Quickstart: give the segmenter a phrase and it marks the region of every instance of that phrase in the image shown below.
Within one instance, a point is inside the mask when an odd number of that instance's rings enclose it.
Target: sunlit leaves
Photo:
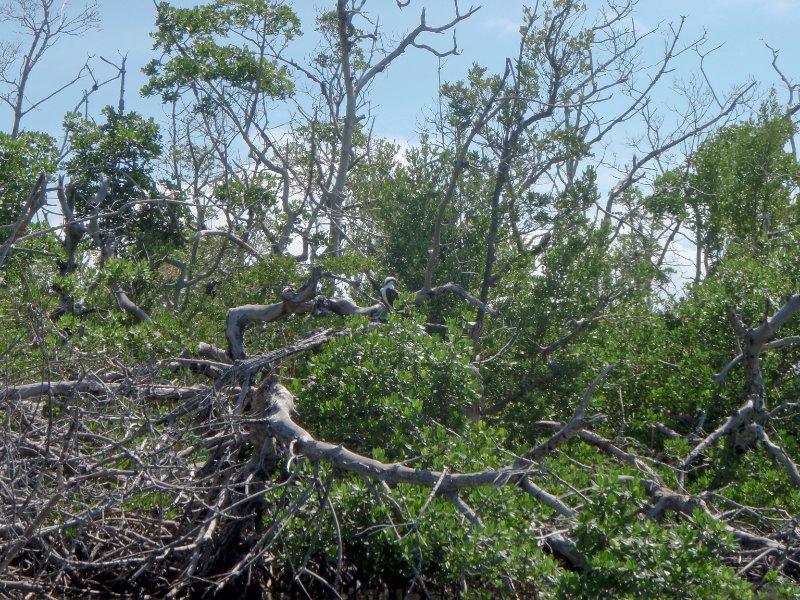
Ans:
[[[176,8],[164,1],[158,4],[157,30],[153,35],[156,48],[164,52],[162,59],[152,61],[144,70],[150,81],[142,90],[145,95],[161,94],[165,102],[174,99],[187,90],[212,86],[216,93],[208,94],[220,101],[219,95],[226,87],[253,93],[261,93],[274,98],[282,98],[292,93],[293,85],[286,68],[265,55],[265,48],[272,43],[280,44],[299,34],[299,21],[290,8],[282,3],[265,0],[216,0],[210,4],[187,8]]]
[[[436,445],[436,431],[443,433],[447,430],[462,431],[466,423],[465,415],[477,392],[477,382],[467,363],[468,347],[463,340],[456,339],[449,341],[427,335],[415,322],[404,322],[399,319],[392,321],[390,327],[337,340],[314,358],[306,381],[298,385],[299,405],[312,429],[324,430],[327,438],[367,452],[374,448],[383,448],[384,455],[395,459],[424,452],[427,445]]]
[[[105,120],[100,123],[85,119],[74,113],[68,114],[65,120],[65,127],[71,144],[71,153],[66,165],[67,173],[77,185],[75,202],[78,216],[86,216],[94,209],[88,205],[103,178],[109,181],[109,195],[101,210],[118,209],[128,202],[133,202],[123,213],[111,215],[104,220],[104,226],[115,230],[120,242],[119,250],[137,252],[146,244],[151,251],[164,242],[175,243],[178,232],[181,211],[175,206],[160,207],[147,201],[158,194],[155,176],[156,161],[161,157],[162,145],[160,129],[152,118],[146,118],[134,112],[121,113],[109,106],[102,110]]]
[[[635,481],[626,489],[610,479],[601,479],[591,504],[581,512],[578,525],[572,532],[575,537],[577,549],[589,562],[590,570],[583,574],[564,572],[560,582],[560,595],[571,598],[593,598],[602,593],[611,593],[614,597],[637,598],[670,597],[695,598],[750,598],[749,586],[737,577],[730,567],[719,566],[718,556],[732,545],[732,538],[721,525],[699,510],[693,514],[691,520],[673,524],[644,519],[632,507],[645,507],[644,491]]]
[[[53,175],[58,151],[52,138],[47,134],[36,132],[22,132],[16,138],[4,133],[0,133],[0,223],[6,224],[11,223],[20,217],[20,213],[32,192],[40,171],[45,171],[49,177]],[[5,233],[0,232],[0,241],[6,237]]]

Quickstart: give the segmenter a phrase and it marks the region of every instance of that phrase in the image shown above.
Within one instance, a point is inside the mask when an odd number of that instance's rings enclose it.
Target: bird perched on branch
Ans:
[[[392,277],[387,277],[384,282],[383,286],[380,290],[380,295],[383,302],[391,312],[394,310],[393,304],[398,299],[399,295],[395,288],[396,282],[396,278]]]

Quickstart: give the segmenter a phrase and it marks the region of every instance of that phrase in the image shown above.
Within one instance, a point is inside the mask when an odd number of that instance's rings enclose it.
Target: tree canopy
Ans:
[[[800,318],[800,166],[796,150],[800,85],[772,61],[785,87],[766,91],[747,81],[722,94],[699,76],[682,88],[672,79],[678,60],[704,56],[705,38],[686,39],[682,20],[650,32],[637,31],[635,2],[613,0],[601,11],[574,0],[536,2],[521,14],[518,49],[497,73],[476,63],[457,80],[444,82],[419,138],[405,148],[375,134],[370,93],[376,77],[423,52],[444,58],[458,53],[457,25],[493,9],[453,5],[449,18],[436,22],[412,2],[396,2],[396,11],[420,11],[416,26],[399,36],[373,15],[375,0],[329,0],[313,22],[301,22],[290,1],[216,0],[186,7],[159,1],[143,95],[161,98],[163,117],[126,110],[126,62],[106,64],[112,76],[93,80],[76,112],[65,98],[63,132],[29,131],[30,77],[57,37],[84,33],[98,22],[95,7],[57,13],[51,0],[12,0],[4,13],[24,23],[33,43],[28,55],[0,45],[12,129],[0,135],[0,415],[2,419],[0,597],[52,595],[252,598],[416,595],[420,597],[690,598],[796,597],[800,592],[800,469]],[[119,83],[119,102],[93,113],[87,101],[93,90]],[[657,36],[663,52],[654,58],[642,46]],[[313,39],[313,52],[298,53],[293,41]]]

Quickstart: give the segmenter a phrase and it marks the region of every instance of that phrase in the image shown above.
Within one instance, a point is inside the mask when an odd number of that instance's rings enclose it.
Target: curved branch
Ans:
[[[469,293],[461,285],[450,282],[433,288],[428,288],[424,287],[416,292],[414,301],[419,304],[441,294],[448,293],[453,293],[463,298],[468,302],[485,311],[494,317],[500,317],[500,312]]]
[[[230,232],[218,230],[198,230],[192,237],[187,240],[189,242],[193,242],[197,241],[203,237],[210,236],[220,236],[226,238],[246,251],[259,260],[264,256],[246,242]]]
[[[412,468],[400,463],[385,463],[353,452],[342,446],[317,440],[308,432],[294,422],[291,416],[294,409],[294,396],[279,383],[272,383],[267,392],[269,397],[267,421],[274,436],[282,443],[293,448],[295,453],[301,454],[313,461],[325,461],[344,471],[391,485],[406,483],[437,489],[438,495],[447,496],[465,489],[480,487],[494,487],[519,484],[529,475],[530,461],[518,461],[507,467],[468,473],[459,473]]]
[[[240,360],[246,357],[243,338],[245,328],[253,322],[272,322],[287,314],[301,314],[309,312],[313,309],[313,304],[308,301],[316,295],[316,290],[322,271],[320,267],[314,267],[310,277],[300,289],[286,288],[281,293],[282,302],[268,305],[247,305],[231,308],[228,312],[226,320],[226,336],[228,343],[228,355],[235,360]]]
[[[121,286],[116,283],[112,283],[111,288],[114,295],[120,308],[131,315],[139,322],[145,322],[153,324],[153,321],[149,314],[142,309],[135,303],[130,298]]]
[[[763,344],[762,350],[778,349],[790,345],[800,344],[800,336],[791,336],[779,339]],[[740,354],[733,359],[714,377],[715,383],[722,384],[731,370],[740,363],[741,363],[744,358],[743,354]]]

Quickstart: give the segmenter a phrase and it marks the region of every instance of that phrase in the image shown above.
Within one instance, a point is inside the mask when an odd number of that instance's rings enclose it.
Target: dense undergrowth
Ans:
[[[175,114],[168,126],[120,108],[66,116],[64,155],[51,137],[24,131],[0,134],[0,517],[0,597],[313,597],[636,598],[788,598],[800,596],[800,439],[800,334],[797,107],[744,87],[727,98],[717,116],[669,131],[644,162],[636,161],[610,192],[598,187],[599,113],[606,85],[634,104],[620,119],[652,117],[632,86],[637,39],[622,23],[568,0],[524,11],[519,54],[501,75],[475,65],[462,81],[442,85],[440,114],[419,141],[405,151],[374,137],[356,113],[377,72],[368,40],[391,40],[367,32],[362,3],[341,1],[315,23],[321,47],[304,68],[282,54],[301,29],[289,5],[261,0],[217,0],[187,9],[159,3],[154,41],[161,56],[147,67],[147,95],[160,95]],[[267,112],[282,102],[314,118],[292,126],[291,140],[271,131]],[[299,92],[301,75],[323,91],[311,101]],[[399,298],[387,304],[385,277],[394,277]],[[59,216],[42,216],[42,198],[60,206]]]

